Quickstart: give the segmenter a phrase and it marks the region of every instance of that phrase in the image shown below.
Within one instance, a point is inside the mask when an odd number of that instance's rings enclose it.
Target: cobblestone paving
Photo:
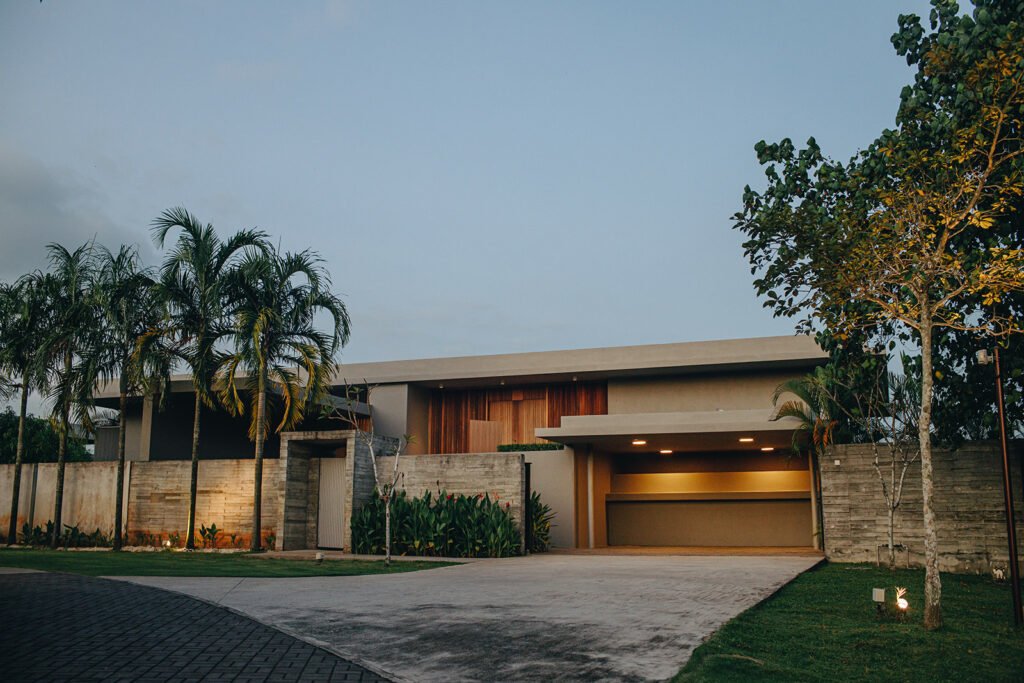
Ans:
[[[378,675],[331,653],[233,612],[175,593],[122,582],[67,574],[45,573],[0,574],[0,679],[7,681],[53,680],[96,681],[384,681]]]

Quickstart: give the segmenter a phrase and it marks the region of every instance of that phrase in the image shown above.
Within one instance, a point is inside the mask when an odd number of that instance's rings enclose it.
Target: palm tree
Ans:
[[[159,328],[164,318],[164,308],[150,271],[141,268],[137,251],[133,248],[122,246],[116,255],[101,246],[97,277],[97,302],[103,313],[102,334],[97,336],[95,345],[89,351],[101,378],[108,381],[117,380],[119,392],[119,426],[113,545],[115,551],[122,547],[122,529],[127,399],[130,394],[160,395],[162,401],[167,392],[161,391],[169,379],[171,357],[160,343],[151,343],[140,347],[139,341]]]
[[[823,546],[818,479],[818,462],[828,446],[832,444],[837,421],[830,417],[831,399],[826,388],[827,372],[818,367],[815,372],[803,378],[787,380],[775,389],[771,400],[777,410],[771,419],[776,420],[788,417],[796,418],[799,422],[793,433],[791,448],[794,453],[800,453],[806,443],[810,442],[811,448],[808,454],[811,480],[812,522],[812,533],[814,546],[819,549]],[[787,401],[780,406],[778,402],[784,394],[792,394],[797,399]]]
[[[241,394],[243,385],[247,391],[251,419],[249,435],[255,442],[255,470],[252,551],[261,550],[261,491],[264,443],[270,422],[267,403],[268,393],[281,393],[283,407],[281,419],[273,428],[276,433],[300,422],[306,403],[316,403],[323,397],[335,368],[334,355],[349,339],[350,321],[344,303],[330,292],[330,278],[313,252],[281,255],[274,253],[250,254],[231,277],[234,350],[223,358],[218,376],[221,400],[233,415],[240,415],[246,410]],[[330,314],[332,321],[330,332],[318,330],[315,318],[320,313]]]
[[[49,304],[48,328],[38,350],[47,374],[48,397],[52,402],[51,418],[58,430],[58,463],[51,547],[56,548],[61,534],[63,492],[68,433],[72,414],[87,431],[91,428],[92,393],[97,376],[96,369],[84,352],[94,341],[98,320],[94,286],[95,271],[94,244],[88,243],[71,252],[59,244],[48,244],[50,270],[43,278],[42,285]]]
[[[163,212],[152,224],[154,240],[162,249],[169,232],[175,229],[181,230],[178,240],[163,262],[157,290],[168,306],[169,322],[165,329],[144,341],[143,346],[162,335],[173,339],[177,345],[177,354],[190,368],[195,394],[189,508],[185,548],[195,549],[195,524],[200,438],[200,421],[202,404],[214,409],[212,384],[216,366],[215,344],[225,333],[223,327],[225,299],[223,284],[225,276],[236,264],[242,253],[250,250],[261,251],[266,248],[266,235],[259,230],[241,230],[225,242],[221,241],[211,224],[203,225],[184,208],[178,207]]]
[[[7,540],[8,544],[13,544],[16,540],[21,478],[21,467],[23,462],[27,405],[29,393],[42,385],[39,370],[38,342],[45,329],[46,301],[39,274],[26,275],[12,285],[0,285],[0,368],[3,372],[5,381],[4,393],[11,395],[20,391],[21,396],[15,466],[12,485],[11,513]]]

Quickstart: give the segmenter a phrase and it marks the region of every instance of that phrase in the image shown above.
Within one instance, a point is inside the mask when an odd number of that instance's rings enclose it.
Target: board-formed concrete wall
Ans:
[[[187,461],[132,462],[127,531],[127,542],[132,543],[138,534],[166,535],[172,533],[186,534],[191,463]],[[199,462],[195,529],[213,524],[225,532],[218,537],[218,545],[230,545],[230,534],[236,534],[235,546],[248,547],[252,532],[254,480],[254,462],[243,460],[211,460]],[[284,487],[282,462],[275,460],[263,460],[261,526],[264,538],[269,534],[277,535]]]
[[[1001,454],[998,442],[971,442],[955,451],[933,449],[933,463],[940,571],[991,573],[993,568],[1006,568],[1008,556],[1002,475]],[[836,445],[821,461],[822,503],[826,555],[830,560],[848,562],[875,561],[878,546],[887,543],[887,509],[878,476],[873,467],[874,452],[869,444]],[[896,513],[895,530],[896,544],[909,546],[911,565],[923,563],[923,525],[920,466],[918,461],[908,471],[901,504]],[[1010,448],[1011,476],[1018,530],[1024,520],[1022,497],[1021,460],[1024,449],[1017,443]],[[883,463],[886,451],[881,452]]]
[[[405,455],[400,457],[398,487],[413,497],[421,496],[426,490],[436,495],[439,489],[453,495],[487,495],[509,505],[509,511],[518,528],[523,529],[525,486],[524,458],[521,453],[462,453],[448,454]],[[358,509],[368,500],[373,488],[372,466],[368,451],[357,446],[354,450],[354,481],[359,493],[353,497],[353,509]],[[378,457],[379,472],[389,477],[395,462],[391,457]]]

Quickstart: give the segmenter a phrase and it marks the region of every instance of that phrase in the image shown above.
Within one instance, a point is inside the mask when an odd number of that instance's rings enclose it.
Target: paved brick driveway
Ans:
[[[198,681],[202,680],[267,681],[380,681],[386,679],[319,648],[233,612],[179,594],[124,582],[68,574],[26,573],[0,573],[0,679],[7,681],[53,680],[96,681]]]
[[[324,643],[351,660],[417,683],[465,681],[635,681],[668,679],[684,665],[695,647],[724,623],[819,561],[820,556],[604,556],[548,554],[388,575],[294,578],[133,578],[128,580],[177,590],[231,607],[267,623]]]

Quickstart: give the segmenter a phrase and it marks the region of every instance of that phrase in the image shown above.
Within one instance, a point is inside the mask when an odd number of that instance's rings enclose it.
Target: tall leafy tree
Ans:
[[[250,253],[229,279],[234,349],[222,359],[218,375],[221,399],[232,414],[238,415],[248,410],[251,418],[249,436],[255,443],[255,470],[252,551],[261,549],[261,517],[263,453],[267,430],[279,431],[293,427],[300,421],[307,404],[317,405],[327,389],[336,366],[334,355],[348,341],[350,320],[343,302],[331,292],[329,275],[314,252],[294,253]],[[281,418],[271,423],[268,396],[280,397]],[[328,329],[322,330],[316,318],[324,314],[331,319]]]
[[[123,541],[122,531],[127,401],[130,395],[166,396],[162,389],[166,384],[170,373],[171,357],[159,338],[156,343],[140,344],[147,336],[160,329],[164,321],[164,304],[151,272],[141,266],[137,250],[123,245],[116,254],[101,246],[98,257],[96,289],[96,302],[101,312],[101,333],[94,338],[94,343],[87,352],[102,379],[117,382],[119,398],[119,422],[113,548],[120,551]]]
[[[265,233],[255,230],[241,230],[224,242],[218,237],[212,224],[203,224],[184,208],[178,207],[166,211],[153,221],[152,230],[155,243],[163,249],[169,233],[180,230],[177,241],[167,254],[162,265],[157,291],[168,307],[169,321],[165,328],[144,340],[143,349],[161,336],[171,339],[179,357],[189,366],[195,393],[188,520],[186,536],[186,548],[195,549],[195,522],[202,405],[215,408],[212,386],[217,363],[216,343],[226,332],[224,325],[226,297],[224,286],[227,274],[236,266],[247,250],[261,251],[267,248]]]
[[[46,370],[48,397],[52,404],[51,416],[59,435],[53,531],[51,546],[56,548],[61,534],[63,494],[68,438],[72,418],[87,431],[92,427],[93,390],[98,375],[86,352],[98,331],[98,318],[95,297],[95,244],[87,243],[72,251],[58,244],[47,245],[50,269],[41,281],[49,307],[46,332],[38,351]]]
[[[897,129],[886,132],[846,165],[826,159],[812,138],[804,150],[797,151],[790,141],[756,147],[760,162],[767,165],[767,188],[762,194],[746,188],[743,212],[737,215],[735,224],[749,236],[744,248],[758,277],[755,284],[777,315],[806,314],[806,326],[822,325],[841,339],[852,332],[894,325],[920,347],[920,411],[918,423],[923,501],[925,565],[925,627],[942,626],[941,598],[931,456],[933,389],[939,377],[933,365],[934,350],[944,342],[942,330],[1000,337],[1021,331],[1021,319],[1003,303],[1024,289],[1024,250],[999,227],[1010,219],[1024,191],[1021,136],[1024,125],[1024,26],[1020,22],[1019,2],[983,2],[970,17],[960,16],[954,3],[935,0],[929,34],[915,17],[901,17],[894,44],[919,70],[917,81],[903,91]]]
[[[16,540],[18,510],[20,497],[21,472],[25,449],[27,404],[29,393],[42,385],[40,357],[38,353],[39,341],[46,329],[47,304],[44,291],[38,274],[24,276],[12,285],[0,284],[0,368],[9,380],[7,388],[10,393],[20,393],[20,408],[18,422],[16,454],[12,485],[11,515],[7,537],[8,544],[13,544]]]

